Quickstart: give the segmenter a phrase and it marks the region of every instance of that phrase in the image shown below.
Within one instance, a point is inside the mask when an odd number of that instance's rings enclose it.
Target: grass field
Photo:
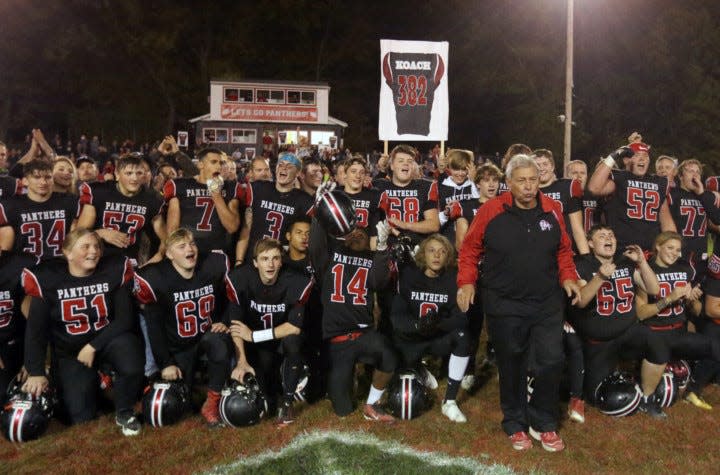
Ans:
[[[466,424],[452,424],[440,414],[439,405],[415,420],[386,425],[365,421],[359,412],[342,419],[333,415],[329,400],[302,407],[297,422],[280,429],[270,420],[249,428],[208,430],[197,414],[174,426],[161,429],[145,427],[141,435],[133,438],[122,437],[109,414],[85,425],[67,428],[55,421],[42,439],[19,446],[0,440],[0,473],[186,473],[214,470],[219,473],[453,473],[508,473],[504,466],[521,473],[672,473],[711,474],[720,471],[720,419],[720,386],[710,386],[703,395],[716,409],[707,413],[681,401],[670,409],[668,421],[655,421],[641,414],[621,419],[612,419],[592,409],[587,410],[587,423],[580,425],[570,423],[564,416],[561,431],[567,445],[566,451],[556,454],[546,453],[537,445],[527,453],[514,452],[500,428],[501,414],[498,401],[498,385],[495,377],[489,377],[484,385],[471,396],[460,391],[460,405],[470,421]],[[442,454],[465,458],[443,468],[429,462],[442,459]],[[347,438],[359,433],[366,435],[365,443],[350,448]],[[434,453],[417,458],[407,448]],[[386,441],[387,449],[380,449],[375,440]],[[484,467],[499,464],[494,470],[486,472]],[[328,435],[324,444],[319,441],[325,431]],[[442,396],[442,383],[437,398]]]

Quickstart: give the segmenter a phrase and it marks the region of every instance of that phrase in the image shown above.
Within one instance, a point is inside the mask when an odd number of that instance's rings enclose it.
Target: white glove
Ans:
[[[336,186],[336,182],[332,180],[328,180],[320,185],[317,189],[315,195],[315,202],[317,203],[321,198],[325,194],[330,192],[334,190]]]
[[[223,186],[224,182],[221,176],[219,175],[214,177],[207,180],[206,184],[207,188],[210,193],[216,193],[220,192]]]
[[[387,220],[382,221],[377,223],[376,227],[377,233],[377,251],[385,251],[387,248],[387,242],[390,231],[390,226]]]

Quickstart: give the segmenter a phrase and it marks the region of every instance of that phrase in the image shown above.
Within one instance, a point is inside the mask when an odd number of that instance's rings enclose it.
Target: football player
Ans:
[[[440,213],[439,218],[441,226],[441,233],[452,242],[456,242],[455,221],[473,209],[477,209],[477,201],[479,194],[476,186],[469,174],[469,170],[474,159],[472,151],[451,149],[447,153],[446,158],[448,165],[449,176],[442,181],[438,187]]]
[[[650,158],[649,154],[650,146],[640,141],[641,137],[636,133],[630,136],[631,142],[628,147],[623,147],[601,160],[588,182],[588,191],[599,197],[610,197],[604,208],[607,223],[615,232],[618,243],[617,248],[619,253],[624,252],[628,244],[639,244],[644,251],[651,251],[654,237],[663,229],[672,229],[672,220],[667,201],[669,186],[667,178],[649,174]],[[625,166],[619,170],[614,169],[616,165],[616,159],[625,159]]]
[[[84,183],[80,186],[82,209],[78,222],[78,226],[97,230],[98,235],[104,240],[106,255],[123,254],[137,261],[140,245],[140,236],[146,225],[150,224],[160,240],[165,238],[165,221],[161,212],[164,204],[162,199],[154,190],[144,187],[141,183],[144,172],[141,167],[141,158],[136,155],[124,155],[117,160],[115,171],[116,181],[90,183]],[[157,262],[163,257],[160,250],[149,262]]]
[[[243,356],[253,369],[265,394],[270,397],[271,413],[275,405],[275,394],[282,393],[282,399],[277,416],[277,422],[282,425],[292,423],[295,417],[293,405],[301,371],[303,367],[301,331],[305,314],[305,305],[313,283],[312,278],[291,270],[281,271],[283,250],[279,241],[265,238],[257,242],[253,252],[253,266],[236,267],[228,276],[228,293],[233,304],[230,308],[231,332],[240,364],[233,372],[233,377],[240,382],[248,369],[243,361]],[[276,374],[281,374],[281,386],[276,384]]]
[[[21,313],[21,305],[24,296],[20,276],[24,268],[30,268],[38,262],[36,257],[27,255],[2,252],[0,256],[0,406],[4,404],[8,385],[12,379],[20,370],[22,366],[25,328],[25,319]]]
[[[301,187],[302,190],[312,197],[314,197],[317,189],[322,184],[323,176],[321,162],[317,159],[307,157],[302,160],[302,169],[298,176]]]
[[[694,267],[696,274],[694,281],[699,282],[703,280],[706,272],[708,259],[707,250],[708,246],[706,232],[709,218],[714,225],[720,225],[720,210],[716,204],[715,195],[710,191],[705,190],[702,179],[702,165],[698,160],[690,159],[682,162],[678,168],[678,176],[679,185],[671,188],[668,199],[670,213],[673,219],[674,226],[666,226],[666,230],[679,232],[682,236],[682,256]]]
[[[355,207],[357,220],[356,221],[357,226],[366,230],[370,238],[371,249],[375,249],[377,240],[376,235],[376,224],[384,219],[384,211],[379,207],[380,199],[380,193],[377,189],[364,187],[365,181],[368,171],[367,163],[361,155],[356,154],[343,162],[340,166],[345,172],[345,177],[343,190],[352,200]]]
[[[255,181],[247,187],[246,206],[244,217],[244,225],[237,243],[236,252],[236,266],[243,263],[248,249],[253,249],[256,242],[266,237],[279,240],[284,243],[286,230],[288,222],[293,216],[308,214],[313,204],[313,198],[295,187],[297,176],[301,168],[301,163],[294,154],[286,152],[279,155],[276,167],[276,179],[275,183],[264,181]]]
[[[389,230],[386,221],[378,224],[377,252],[370,251],[368,234],[363,229],[357,228],[339,240],[330,240],[322,223],[314,219],[311,231],[310,248],[311,260],[320,282],[323,307],[322,325],[324,338],[329,341],[329,354],[328,393],[335,413],[342,417],[353,412],[353,382],[355,363],[362,362],[374,366],[371,388],[362,412],[366,419],[393,423],[394,418],[386,413],[379,401],[397,365],[397,358],[388,338],[374,329],[372,292],[385,289],[389,282],[387,240]],[[348,221],[355,210],[339,210]]]
[[[653,395],[670,357],[670,350],[663,338],[638,322],[635,299],[638,287],[651,295],[657,294],[660,289],[656,275],[647,262],[640,247],[636,245],[629,246],[619,258],[615,260],[617,240],[612,229],[605,225],[595,225],[588,234],[588,242],[592,252],[589,256],[576,256],[576,266],[582,285],[580,301],[570,309],[571,323],[583,339],[585,362],[585,394],[592,401],[595,388],[614,370],[621,359],[642,359],[641,384],[643,394],[640,409],[655,418],[667,417]]]
[[[132,411],[143,382],[143,353],[140,340],[133,332],[137,323],[132,308],[131,291],[133,272],[130,260],[123,257],[112,257],[102,260],[102,242],[97,234],[84,228],[79,228],[66,236],[62,249],[66,261],[54,261],[31,269],[23,269],[22,280],[25,293],[31,298],[26,333],[24,363],[29,375],[23,387],[25,391],[39,396],[49,386],[45,371],[46,352],[49,342],[52,348],[52,379],[56,383],[63,406],[71,424],[86,422],[95,417],[97,404],[96,394],[99,386],[98,369],[110,365],[116,374],[113,389],[117,423],[125,436],[138,435],[142,426]]]
[[[65,237],[74,227],[80,210],[80,206],[77,196],[64,193],[56,193],[52,191],[52,163],[35,158],[24,165],[22,183],[27,189],[27,195],[13,197],[0,203],[0,249],[8,251],[12,250],[33,255],[44,260],[63,256],[62,248]]]
[[[699,285],[693,286],[694,269],[686,262],[680,260],[682,245],[682,238],[680,234],[668,230],[658,235],[655,241],[655,254],[649,263],[656,275],[660,286],[660,292],[656,295],[650,295],[640,290],[637,294],[637,315],[643,324],[663,337],[670,348],[673,360],[683,359],[688,360],[713,360],[716,366],[720,361],[720,341],[702,333],[689,332],[687,328],[689,316],[700,316],[702,307],[702,291]],[[697,406],[708,410],[709,406],[700,395],[706,381],[693,377],[688,385],[685,398]]]
[[[583,229],[586,234],[593,225],[600,224],[602,212],[602,201],[600,201],[586,189],[588,177],[587,166],[585,162],[581,160],[572,160],[566,165],[564,178],[580,181],[583,191],[582,201],[583,219]]]
[[[471,344],[467,328],[467,316],[457,308],[456,297],[457,287],[456,283],[457,273],[453,268],[455,261],[454,248],[447,238],[439,234],[434,234],[422,241],[415,257],[415,263],[402,268],[400,273],[399,292],[394,299],[391,314],[394,331],[394,341],[401,354],[405,368],[418,368],[421,364],[421,358],[429,354],[441,357],[449,357],[447,388],[441,409],[443,414],[452,421],[462,423],[468,421],[456,403],[456,397],[470,358]],[[426,384],[431,390],[437,388],[437,381],[433,378],[425,378]],[[428,370],[421,367],[420,375]]]
[[[196,365],[201,353],[207,356],[208,385],[207,398],[201,409],[201,413],[210,428],[221,425],[218,407],[221,391],[230,372],[231,342],[227,325],[221,320],[227,301],[224,281],[229,268],[228,257],[221,251],[214,251],[201,258],[192,232],[185,228],[179,228],[168,235],[165,244],[165,260],[143,267],[135,277],[135,296],[145,306],[144,311],[151,349],[163,380],[173,381],[181,380],[188,388],[192,387]]]
[[[198,153],[198,161],[199,174],[193,177],[168,180],[164,187],[164,196],[167,203],[167,230],[168,234],[181,227],[191,229],[195,237],[199,252],[204,255],[216,249],[227,251],[227,235],[235,232],[240,227],[239,207],[244,195],[243,184],[224,182],[220,176],[222,151],[212,148],[205,148]]]

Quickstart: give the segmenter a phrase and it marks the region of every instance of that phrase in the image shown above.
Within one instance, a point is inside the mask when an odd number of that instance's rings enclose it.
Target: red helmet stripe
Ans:
[[[151,422],[154,427],[158,427],[162,426],[162,405],[164,394],[166,390],[163,388],[159,388],[155,390],[152,407],[151,414]]]
[[[23,408],[15,408],[13,413],[10,431],[10,440],[13,442],[23,442],[22,437],[22,421],[24,417],[26,410]]]
[[[331,193],[326,193],[322,198],[323,200],[329,208],[332,216],[338,226],[340,230],[349,232],[350,228],[350,225],[343,214],[339,205]]]

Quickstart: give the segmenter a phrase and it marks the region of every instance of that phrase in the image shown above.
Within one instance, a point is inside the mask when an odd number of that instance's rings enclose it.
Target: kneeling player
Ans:
[[[276,393],[282,391],[283,399],[278,412],[277,422],[282,425],[292,423],[294,419],[293,403],[303,364],[301,331],[305,309],[305,303],[312,287],[312,279],[292,270],[281,271],[283,250],[280,241],[265,237],[256,244],[253,253],[253,266],[236,267],[228,277],[228,293],[234,304],[230,307],[231,331],[236,348],[238,364],[232,374],[235,379],[242,381],[244,373],[251,370],[247,363],[252,367],[263,390],[270,400],[270,404],[274,407]],[[277,374],[281,375],[282,388],[277,385]]]
[[[189,389],[192,385],[195,369],[200,352],[207,356],[208,385],[207,398],[200,412],[210,427],[221,425],[218,407],[220,392],[230,372],[231,342],[228,329],[220,318],[227,302],[224,281],[229,268],[228,257],[221,251],[210,252],[201,260],[192,232],[184,227],[170,233],[165,243],[165,258],[161,262],[144,267],[136,276],[136,298],[145,305],[145,315],[151,349],[164,380],[173,381],[182,379]]]
[[[588,232],[588,243],[592,252],[588,255],[576,257],[576,268],[583,282],[580,302],[571,309],[571,322],[584,341],[586,395],[593,401],[595,388],[614,370],[621,359],[630,360],[642,358],[641,381],[643,396],[639,409],[656,418],[667,417],[653,396],[670,356],[670,350],[663,338],[638,322],[635,300],[636,288],[642,289],[649,294],[658,294],[659,285],[655,274],[646,261],[639,245],[630,245],[616,262],[612,261],[618,244],[612,229],[604,225],[596,225]]]
[[[362,229],[356,229],[330,245],[326,231],[318,220],[314,220],[311,232],[311,259],[322,284],[323,314],[323,337],[329,341],[330,368],[328,378],[328,391],[335,413],[339,416],[345,416],[353,412],[353,379],[355,365],[358,361],[375,366],[370,391],[363,412],[365,419],[393,422],[394,418],[385,412],[379,402],[397,365],[397,358],[388,338],[373,328],[373,303],[372,292],[384,289],[389,281],[387,241],[389,227],[386,222],[378,224],[377,252],[370,251],[368,234]],[[355,213],[355,209],[341,211],[348,222]]]
[[[131,283],[133,272],[128,258],[121,257],[104,259],[101,263],[102,243],[96,233],[80,227],[68,235],[63,243],[62,250],[66,262],[58,261],[49,262],[32,271],[25,269],[21,277],[26,295],[31,296],[26,334],[25,367],[30,374],[22,390],[39,396],[49,384],[45,374],[45,357],[49,339],[53,350],[51,376],[57,385],[62,403],[71,424],[89,421],[96,416],[98,385],[98,366],[109,364],[116,373],[113,389],[117,423],[125,436],[137,435],[142,427],[132,411],[142,384],[144,358],[140,340],[132,331],[136,324],[136,318],[132,310]]]
[[[456,404],[456,397],[469,360],[471,343],[467,329],[467,316],[458,309],[456,302],[456,269],[449,269],[455,260],[453,246],[445,236],[434,234],[421,242],[419,250],[415,256],[416,266],[411,265],[402,268],[400,272],[400,292],[394,299],[391,315],[393,322],[395,344],[399,348],[405,367],[414,368],[419,365],[422,357],[427,354],[445,357],[449,355],[448,384],[441,412],[453,422],[466,422],[466,418]]]

